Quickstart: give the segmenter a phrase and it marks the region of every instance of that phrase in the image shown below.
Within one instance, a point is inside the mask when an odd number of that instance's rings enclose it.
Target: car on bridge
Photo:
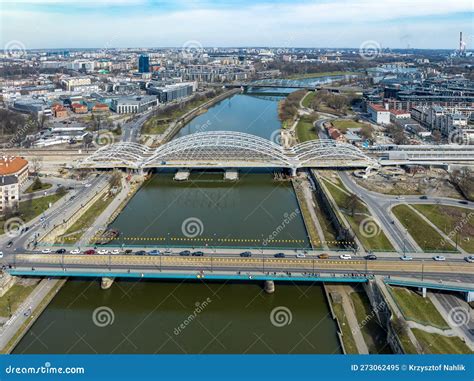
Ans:
[[[278,253],[273,256],[276,258],[285,258],[285,254],[283,253]]]
[[[150,255],[160,255],[160,251],[155,249],[150,251],[147,253]]]
[[[66,253],[66,249],[62,248],[57,250],[56,249],[56,254],[62,254]]]
[[[467,256],[464,258],[466,262],[470,263],[474,263],[474,255],[469,255],[471,256]]]
[[[47,249],[43,249],[42,248],[41,253],[46,254],[48,254],[52,252],[50,248],[49,250],[47,247]]]
[[[340,257],[340,259],[348,260],[352,259],[352,256],[349,254],[341,254]]]
[[[323,253],[317,256],[319,257],[317,258],[322,259],[329,259],[329,255],[327,253]]]
[[[193,256],[204,256],[204,252],[200,251],[195,251],[197,252],[193,252],[192,255]]]
[[[438,256],[434,256],[433,259],[436,261],[445,261],[446,259],[447,258],[441,255],[436,255]]]
[[[74,249],[70,251],[70,254],[79,254],[82,252],[78,249]]]
[[[116,249],[112,249],[110,253],[114,255],[118,255],[120,254],[120,250]]]
[[[96,251],[94,249],[91,249],[87,250],[83,253],[86,255],[92,255],[96,254]]]
[[[377,260],[377,256],[374,254],[369,254],[365,256],[365,259],[368,260]]]
[[[99,254],[103,255],[108,254],[108,250],[104,249],[100,249],[99,251],[98,249],[98,254]]]
[[[306,258],[306,255],[303,253],[297,253],[296,256],[296,258]]]
[[[409,261],[413,260],[413,257],[405,254],[399,258],[404,261]]]
[[[135,252],[135,255],[141,255],[139,256],[147,255],[147,252],[143,250],[142,250]]]
[[[181,256],[190,256],[191,254],[192,253],[188,250],[183,250],[185,251],[182,251],[178,254]]]
[[[243,252],[239,255],[242,257],[251,257],[252,255],[253,254],[249,251],[245,251],[247,252]]]

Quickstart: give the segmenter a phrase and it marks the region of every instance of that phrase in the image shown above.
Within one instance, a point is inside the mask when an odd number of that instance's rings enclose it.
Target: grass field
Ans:
[[[42,182],[40,187],[38,188],[34,188],[34,183],[29,186],[25,191],[24,193],[30,193],[34,192],[43,191],[48,189],[52,187],[52,184]]]
[[[316,92],[314,91],[309,91],[305,97],[302,102],[303,106],[309,108],[316,94]]]
[[[381,251],[393,251],[394,249],[390,242],[383,231],[374,220],[370,220],[369,211],[363,202],[359,200],[356,208],[357,212],[353,216],[349,213],[345,211],[349,201],[349,195],[339,189],[329,181],[325,180],[326,186],[344,215],[351,226],[354,233],[359,239],[366,250]],[[363,228],[366,221],[370,221],[370,225],[374,227],[375,235],[365,233]]]
[[[369,354],[388,354],[392,353],[391,349],[387,342],[387,333],[380,325],[376,315],[371,306],[368,298],[365,292],[352,292],[350,295],[355,311],[356,316],[363,336],[369,350]]]
[[[0,316],[8,318],[10,313],[9,306],[10,305],[11,311],[13,314],[16,310],[31,293],[37,284],[26,286],[19,284],[14,284],[5,294],[4,296],[0,297]]]
[[[389,289],[406,319],[425,325],[430,325],[442,329],[449,329],[450,327],[438,311],[429,298],[424,298],[420,295],[409,289],[401,287],[391,287]]]
[[[310,140],[318,139],[319,137],[317,133],[316,129],[313,125],[313,122],[311,118],[307,116],[302,116],[296,126],[296,135],[299,142],[304,142]]]
[[[332,307],[341,327],[342,333],[342,337],[345,349],[347,354],[358,354],[358,352],[353,335],[346,317],[341,303],[332,302]]]
[[[321,240],[318,234],[317,230],[310,213],[304,194],[303,190],[300,185],[296,180],[293,184],[295,192],[298,202],[305,224],[307,231],[311,241],[313,247],[321,247]]]
[[[455,248],[444,240],[438,233],[438,232],[429,225],[418,215],[406,205],[397,205],[392,210],[394,214],[421,248],[423,250],[429,252],[445,251],[456,252]]]
[[[412,329],[413,333],[422,347],[425,354],[473,354],[474,352],[470,350],[468,346],[458,337],[448,337],[436,334],[430,333],[417,329]]]
[[[440,205],[429,205],[421,204],[412,206],[421,213],[455,242],[457,242],[466,252],[474,253],[474,211],[465,208]]]

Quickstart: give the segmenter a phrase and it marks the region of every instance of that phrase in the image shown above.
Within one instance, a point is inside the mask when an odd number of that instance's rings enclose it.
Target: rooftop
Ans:
[[[28,165],[28,161],[20,157],[4,157],[0,158],[0,176],[12,175],[18,172]]]

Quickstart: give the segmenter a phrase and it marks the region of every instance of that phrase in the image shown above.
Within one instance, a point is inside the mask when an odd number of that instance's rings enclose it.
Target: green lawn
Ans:
[[[65,242],[70,243],[76,242],[80,239],[83,234],[85,229],[90,226],[112,201],[115,198],[111,196],[101,196],[95,203],[91,205],[83,215],[65,232],[63,236],[57,238],[57,243],[61,243]],[[66,235],[68,237],[62,237]]]
[[[381,251],[393,251],[394,249],[384,232],[376,222],[372,220],[370,225],[375,227],[376,234],[372,237],[369,230],[369,234],[363,234],[364,231],[362,222],[370,218],[368,210],[363,202],[358,200],[356,209],[357,213],[355,213],[353,217],[348,211],[346,212],[349,196],[327,180],[324,180],[327,188],[349,223],[354,233],[359,239],[366,250]]]
[[[466,252],[474,253],[474,211],[465,208],[440,205],[434,205],[416,204],[412,206],[421,213],[455,242],[457,242]]]
[[[29,193],[41,191],[46,190],[52,187],[52,184],[48,183],[41,182],[41,186],[39,188],[34,186],[36,185],[34,183],[29,186],[25,191],[24,193]]]
[[[303,191],[300,184],[296,180],[293,184],[295,192],[303,218],[313,248],[321,247],[321,240],[319,236],[315,225],[313,222]]]
[[[309,91],[305,97],[302,102],[303,106],[309,108],[316,94],[316,92],[314,91]]]
[[[413,291],[409,289],[401,287],[390,287],[389,290],[406,319],[425,325],[430,325],[442,329],[449,329],[449,326],[433,304],[429,298],[425,298]]]
[[[457,336],[453,337],[448,337],[441,335],[430,333],[417,329],[412,329],[412,331],[422,347],[425,354],[473,354],[474,352],[470,350],[468,346]]]
[[[370,354],[388,354],[392,353],[391,349],[387,341],[387,333],[384,328],[380,326],[378,319],[370,304],[370,302],[365,292],[352,292],[350,295],[355,311],[355,313],[365,341],[368,347]]]
[[[444,240],[439,234],[418,215],[406,205],[397,205],[392,210],[397,218],[407,230],[408,232],[423,250],[429,252],[445,251],[456,252],[455,248]]]
[[[302,116],[296,126],[296,132],[297,138],[300,143],[303,142],[310,140],[319,139],[315,126],[313,126],[313,119],[307,116]]]
[[[37,285],[24,286],[19,284],[14,284],[5,294],[4,296],[0,297],[0,316],[8,318],[10,313],[9,308],[9,303],[10,305],[12,315],[16,310],[31,293]]]
[[[354,338],[349,325],[346,317],[341,303],[332,302],[332,306],[335,314],[338,320],[341,327],[342,333],[342,338],[347,355],[348,354],[358,354],[358,352]]]

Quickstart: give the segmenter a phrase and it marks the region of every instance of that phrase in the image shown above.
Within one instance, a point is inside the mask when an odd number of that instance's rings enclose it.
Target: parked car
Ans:
[[[283,253],[278,253],[273,256],[276,258],[285,258],[285,254]]]
[[[204,253],[201,251],[195,251],[197,252],[194,252],[193,251],[192,256],[204,256]]]
[[[405,254],[406,255],[401,256],[400,259],[404,261],[409,261],[413,260],[413,257]]]
[[[349,254],[341,254],[340,257],[340,259],[348,260],[352,259],[352,256]]]
[[[446,259],[445,257],[441,255],[436,255],[438,256],[435,256],[432,258],[436,261],[445,261]]]
[[[245,251],[247,252],[243,252],[239,255],[242,257],[251,257],[252,253],[249,251]]]
[[[370,260],[376,260],[377,258],[378,257],[374,254],[369,254],[365,256],[365,259]]]
[[[152,250],[147,253],[150,255],[159,255],[160,253],[160,251],[155,249],[156,250]]]
[[[474,255],[469,255],[471,256],[467,256],[464,258],[467,262],[471,263],[474,263]]]
[[[56,254],[62,254],[66,253],[66,249],[62,248],[57,250],[56,249]]]
[[[42,249],[41,252],[41,253],[46,254],[47,254],[51,253],[51,249],[47,248],[46,249]]]
[[[306,258],[306,255],[303,253],[297,253],[296,256],[296,258]]]
[[[86,250],[84,253],[84,254],[89,255],[93,255],[97,252],[93,249],[88,249],[90,250]]]
[[[182,251],[178,254],[181,256],[190,256],[191,254],[192,253],[188,250],[183,250],[185,251]]]
[[[327,253],[323,253],[317,256],[319,257],[317,258],[322,259],[329,259],[329,255]]]
[[[103,255],[108,254],[108,250],[104,249],[100,249],[99,251],[98,249],[98,254],[99,254]]]

